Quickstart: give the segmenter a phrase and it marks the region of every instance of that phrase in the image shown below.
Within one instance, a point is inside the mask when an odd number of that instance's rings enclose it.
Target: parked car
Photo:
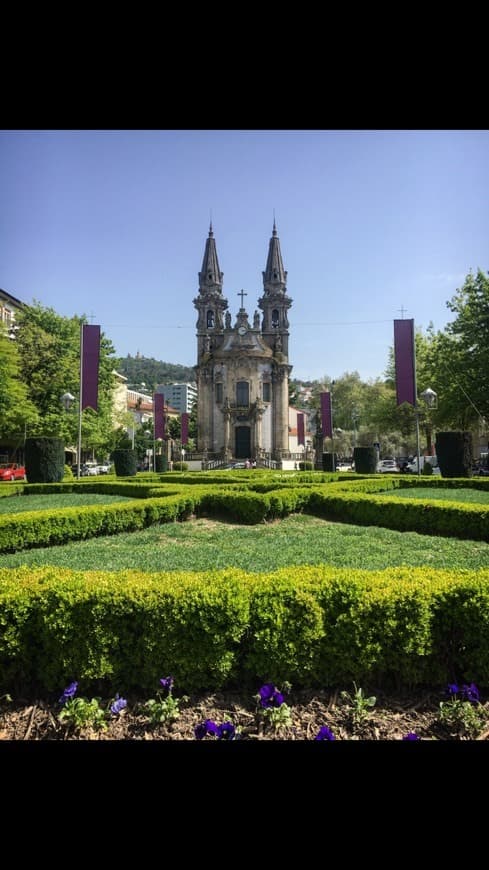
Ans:
[[[16,463],[2,463],[0,466],[0,481],[4,481],[25,480],[26,478],[25,467]]]
[[[97,466],[98,470],[98,474],[109,474],[111,471],[112,466],[111,463],[103,463]]]
[[[441,475],[441,471],[438,464],[438,460],[436,456],[428,456],[420,455],[420,468],[422,473],[422,471],[425,463],[432,465],[434,475]],[[408,473],[418,474],[418,467],[417,456],[415,456],[412,462],[409,463],[407,469]]]
[[[391,459],[384,459],[379,462],[377,468],[377,473],[398,473],[399,469],[395,460]]]
[[[99,468],[98,464],[92,461],[88,461],[82,465],[80,472],[81,476],[95,476],[99,474]]]

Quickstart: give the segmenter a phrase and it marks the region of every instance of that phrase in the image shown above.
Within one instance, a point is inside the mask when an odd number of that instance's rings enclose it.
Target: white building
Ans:
[[[197,389],[195,384],[188,383],[176,384],[159,385],[155,391],[163,394],[165,399],[165,404],[169,405],[180,413],[190,413],[194,404],[197,399]]]

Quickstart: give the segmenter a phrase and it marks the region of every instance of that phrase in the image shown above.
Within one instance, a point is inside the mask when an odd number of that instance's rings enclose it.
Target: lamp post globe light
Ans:
[[[71,393],[67,392],[66,392],[60,397],[63,407],[67,412],[70,408],[72,403],[75,399],[75,398]]]

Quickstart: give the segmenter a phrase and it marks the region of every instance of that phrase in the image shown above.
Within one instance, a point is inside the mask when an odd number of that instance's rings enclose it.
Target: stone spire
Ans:
[[[275,293],[280,291],[285,292],[286,287],[287,273],[284,269],[278,235],[274,218],[272,237],[270,240],[266,269],[263,273],[263,280],[265,292],[270,292]]]
[[[199,274],[199,287],[201,293],[215,292],[222,293],[222,288],[223,274],[220,270],[211,220],[209,231],[209,235],[206,244],[201,272]]]

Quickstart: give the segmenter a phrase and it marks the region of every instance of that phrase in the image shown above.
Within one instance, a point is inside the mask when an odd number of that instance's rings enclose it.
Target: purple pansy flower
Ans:
[[[202,739],[208,734],[213,735],[219,738],[219,729],[217,725],[211,720],[206,720],[202,723],[201,723],[194,728],[194,732],[196,739]]]
[[[65,704],[67,701],[72,699],[76,693],[78,686],[78,681],[73,681],[69,686],[65,688],[62,695],[59,699],[59,704]]]
[[[404,741],[416,741],[422,739],[414,732],[410,732],[401,739]]]
[[[336,739],[335,736],[328,726],[324,726],[320,728],[320,729],[314,740],[324,740],[331,741]]]
[[[207,723],[203,722],[194,727],[194,734],[196,739],[201,740],[205,737],[207,733],[207,729],[206,724]]]
[[[174,682],[174,678],[172,676],[168,676],[168,677],[160,679],[160,683],[163,689],[167,689],[169,694],[171,694]]]
[[[235,737],[235,726],[230,722],[225,722],[218,727],[218,736],[220,740],[233,740]]]
[[[447,693],[451,695],[457,695],[459,691],[459,686],[455,683],[451,683],[453,684],[448,684],[447,689]]]
[[[476,703],[478,703],[480,699],[480,694],[478,688],[473,682],[469,685],[464,684],[461,689],[463,697],[467,700]]]
[[[127,700],[119,696],[119,694],[117,693],[114,701],[110,707],[110,711],[111,711],[113,715],[119,715],[123,709],[127,707]]]
[[[273,683],[269,683],[262,686],[259,691],[261,706],[266,708],[275,706],[278,707],[284,702],[284,696],[276,688]]]

